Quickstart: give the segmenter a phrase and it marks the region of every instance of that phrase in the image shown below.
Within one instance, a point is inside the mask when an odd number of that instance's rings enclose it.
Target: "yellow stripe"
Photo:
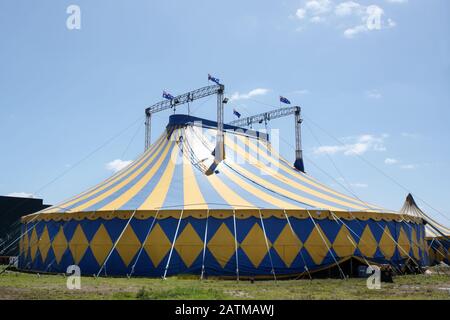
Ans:
[[[221,170],[222,173],[235,183],[253,195],[259,198],[264,201],[282,209],[302,209],[305,207],[296,206],[290,203],[281,200],[267,193],[263,192],[251,184],[246,182],[235,174],[230,170],[223,167]]]
[[[135,161],[127,168],[121,171],[104,181],[84,192],[70,199],[63,202],[55,207],[51,207],[41,212],[59,212],[61,208],[57,207],[68,207],[74,204],[92,196],[98,193],[107,188],[128,174],[147,159],[157,147],[161,147],[161,143],[165,135],[162,135],[152,146],[149,150],[142,155],[140,159]]]
[[[77,207],[72,209],[72,211],[80,211],[85,209],[101,201],[117,191],[124,187],[140,174],[140,173],[144,171],[151,162],[160,154],[160,151],[164,145],[167,153],[170,143],[162,143],[158,148],[146,162],[146,163],[137,170],[127,178],[120,183],[115,186],[97,197]],[[118,198],[121,198],[125,195],[122,195]]]
[[[223,183],[220,178],[218,178],[215,174],[211,174],[213,175],[207,176],[207,179],[212,186],[217,192],[227,203],[229,205],[234,209],[244,209],[252,207],[254,208],[255,206],[244,199]]]
[[[235,192],[231,189],[219,178],[214,174],[208,176],[205,175],[205,177],[211,185],[216,191],[232,208],[236,209],[255,208],[256,206],[247,201],[241,197]],[[203,133],[199,133],[201,134],[196,138],[200,140],[200,143],[208,144],[207,141],[202,142]],[[196,129],[191,127],[189,128],[194,130]],[[204,146],[208,149],[211,147]],[[195,130],[194,132],[195,135]]]
[[[344,201],[338,199],[319,192],[315,190],[311,189],[288,178],[278,173],[276,169],[272,169],[262,164],[253,156],[249,156],[249,163],[258,168],[262,171],[273,177],[279,181],[285,184],[299,189],[306,193],[310,194],[324,200],[332,202],[355,209],[360,210],[366,209],[366,207],[357,206],[355,204]],[[241,147],[234,143],[226,145],[236,152],[241,155],[248,154],[248,152],[245,152]],[[280,168],[280,164],[278,162],[277,168]]]
[[[113,201],[106,205],[99,210],[114,210],[118,209],[124,205],[125,203],[129,201],[138,193],[144,188],[154,175],[159,169],[161,165],[164,161],[169,151],[175,142],[171,141],[166,144],[166,146],[164,150],[157,161],[145,175],[135,184],[129,189],[120,196]]]
[[[238,135],[236,135],[242,142],[254,151],[257,152],[270,162],[293,177],[301,180],[306,183],[310,184],[319,189],[355,203],[355,204],[359,204],[363,206],[362,208],[367,209],[367,205],[360,201],[335,191],[321,184],[314,181],[309,177],[307,178],[302,175],[291,168],[286,168],[284,164],[281,162],[282,160],[281,156],[271,149],[270,151],[273,155],[273,157],[268,156],[266,152],[258,152],[258,148],[254,144],[249,141],[251,139],[246,139]],[[378,207],[373,206],[374,209]],[[278,157],[279,159],[275,158]]]
[[[208,205],[207,205],[198,185],[192,166],[191,162],[183,156],[183,182],[184,204],[185,208],[189,209],[193,207],[200,209],[208,209]]]
[[[307,198],[301,196],[289,191],[284,189],[265,180],[246,170],[240,166],[236,164],[232,163],[227,163],[237,171],[246,177],[267,188],[301,202],[308,205],[318,208],[326,209],[331,210],[343,210],[340,208],[334,207],[314,200]]]
[[[165,170],[159,181],[150,194],[138,210],[148,210],[161,208],[167,195],[170,186],[172,181],[173,176],[177,158],[180,150],[176,145],[172,150],[171,157],[169,160]]]

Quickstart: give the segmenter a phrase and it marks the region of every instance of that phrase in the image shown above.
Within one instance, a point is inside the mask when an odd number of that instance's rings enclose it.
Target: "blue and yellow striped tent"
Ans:
[[[423,219],[425,224],[425,237],[429,259],[428,260],[428,264],[432,266],[443,262],[450,265],[450,229],[433,219],[419,208],[411,194],[409,194],[406,199],[404,204],[400,211],[401,214],[419,217]]]
[[[225,159],[212,171],[217,123],[184,115],[172,115],[165,131],[147,151],[127,167],[100,184],[62,203],[23,218],[19,265],[23,269],[45,272],[65,272],[69,265],[78,265],[84,274],[155,276],[182,274],[200,274],[204,276],[243,277],[294,276],[329,268],[352,258],[371,263],[388,263],[397,267],[410,260],[421,266],[427,263],[424,225],[421,217],[390,211],[335,191],[308,175],[293,168],[272,146],[265,135],[255,131],[225,125]]]

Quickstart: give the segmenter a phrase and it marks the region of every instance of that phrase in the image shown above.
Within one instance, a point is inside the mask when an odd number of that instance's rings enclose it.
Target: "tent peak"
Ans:
[[[411,193],[408,193],[408,194],[405,201],[407,203],[410,205],[418,207],[417,206],[417,205]]]

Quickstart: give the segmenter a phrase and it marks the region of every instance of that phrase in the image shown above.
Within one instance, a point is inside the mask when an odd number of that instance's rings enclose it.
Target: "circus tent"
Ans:
[[[266,135],[256,131],[225,125],[225,160],[214,166],[214,151],[217,123],[207,120],[185,115],[172,115],[164,132],[143,154],[127,167],[105,181],[82,193],[59,204],[23,218],[19,265],[21,269],[45,272],[65,272],[69,265],[78,265],[84,274],[143,276],[163,277],[180,274],[195,274],[205,277],[291,277],[334,267],[354,257],[366,263],[389,264],[398,269],[408,261],[419,266],[428,264],[423,217],[412,213],[391,211],[333,190],[307,174],[297,170],[274,149]]]
[[[408,194],[404,204],[400,211],[401,214],[419,217],[419,218],[423,219],[425,226],[425,237],[429,259],[429,264],[434,265],[443,262],[450,264],[450,229],[433,219],[419,208],[412,195]]]

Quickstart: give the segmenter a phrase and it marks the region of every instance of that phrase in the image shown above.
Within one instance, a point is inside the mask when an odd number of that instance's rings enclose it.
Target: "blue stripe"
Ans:
[[[103,207],[109,203],[113,201],[122,195],[128,190],[131,188],[143,178],[148,171],[150,171],[153,166],[159,159],[162,155],[163,149],[161,149],[159,153],[146,167],[140,174],[122,188],[112,194],[101,201],[83,210],[84,211],[94,211],[99,209]],[[137,207],[132,207],[134,208],[130,208],[127,210],[133,210]]]
[[[351,208],[322,199],[300,190],[287,184],[268,174],[263,176],[264,180],[280,188],[291,192],[299,196],[315,201],[322,203],[324,206],[331,206],[348,210]],[[257,167],[247,162],[243,163],[239,163],[239,166],[255,175],[260,176],[262,172]],[[312,208],[314,206],[308,203],[303,203],[299,200],[293,199],[291,200],[296,202],[300,205],[308,205]],[[240,172],[238,168],[233,167],[233,163],[230,163],[230,166],[238,172]],[[226,149],[230,152],[233,151],[230,149]],[[270,189],[269,185],[266,187]],[[285,195],[288,197],[290,195]]]
[[[315,181],[308,176],[297,171],[285,162],[285,160],[281,158],[279,159],[274,155],[270,155],[269,149],[267,149],[265,145],[257,140],[253,139],[249,139],[250,141],[249,143],[260,149],[275,160],[279,160],[278,165],[293,173],[289,174],[283,170],[278,170],[277,173],[286,178],[293,180],[298,183],[310,189],[331,197],[335,198],[342,201],[348,202],[356,206],[372,208],[369,204],[365,204],[356,199],[352,198],[351,199],[345,198],[319,188],[312,184],[313,183],[318,184],[322,186],[327,189],[331,189],[317,181]],[[242,142],[240,139],[237,139],[237,145],[255,157],[256,153]],[[301,179],[296,175],[300,175],[306,179],[307,181]],[[268,161],[261,157],[260,161],[263,162]]]
[[[69,206],[68,206],[66,210],[70,210],[86,203],[97,197],[98,197],[107,192],[121,183],[132,175],[138,170],[144,166],[145,166],[147,160],[154,154],[154,150],[145,155],[146,160],[144,161],[130,172],[106,188],[100,191],[101,192],[96,192],[94,191],[102,186],[100,186],[93,190],[94,194],[88,197]],[[162,139],[159,143],[158,146],[162,144],[165,140],[166,139]],[[142,171],[141,173],[139,176],[142,176]],[[82,211],[89,211],[86,209]],[[131,183],[129,181],[128,185]],[[71,202],[71,199],[70,201],[67,202]]]

